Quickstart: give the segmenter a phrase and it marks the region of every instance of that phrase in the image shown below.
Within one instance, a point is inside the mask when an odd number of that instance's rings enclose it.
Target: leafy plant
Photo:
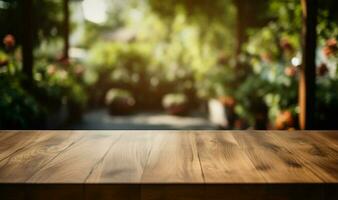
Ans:
[[[173,94],[169,94],[165,95],[162,101],[162,104],[165,109],[171,114],[176,115],[184,115],[188,111],[187,102],[188,104],[188,99],[184,94],[178,93],[171,93]]]
[[[0,117],[0,129],[24,129],[37,128],[42,126],[43,124],[42,116],[44,115],[44,109],[39,105],[38,101],[23,88],[18,77],[20,77],[19,73],[15,76],[9,75],[5,73],[0,73],[0,91],[1,95],[0,102],[0,108],[1,112]]]
[[[105,100],[107,106],[108,106],[110,114],[127,114],[131,113],[135,104],[135,100],[131,94],[131,93],[125,90],[118,89],[112,88],[114,89],[111,89],[107,92]]]

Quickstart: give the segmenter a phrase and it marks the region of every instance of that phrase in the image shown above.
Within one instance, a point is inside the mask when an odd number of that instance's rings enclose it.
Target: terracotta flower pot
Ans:
[[[294,118],[291,112],[289,111],[282,111],[277,117],[275,121],[275,128],[278,130],[285,130],[295,127]]]
[[[236,102],[235,98],[234,98],[231,96],[221,96],[223,97],[219,97],[219,101],[225,106],[228,108],[234,108],[236,104]]]
[[[180,116],[185,115],[189,112],[188,111],[187,105],[183,104],[175,104],[177,105],[172,105],[166,108],[166,112],[170,114],[171,115],[175,115]]]
[[[128,115],[132,113],[134,109],[135,103],[135,101],[128,99],[121,98],[117,98],[111,102],[108,106],[109,112],[112,115]]]

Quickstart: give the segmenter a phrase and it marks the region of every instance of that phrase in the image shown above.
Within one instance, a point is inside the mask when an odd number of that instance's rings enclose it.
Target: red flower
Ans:
[[[297,69],[295,67],[291,66],[290,66],[286,68],[285,68],[284,72],[286,76],[293,77],[297,74]]]
[[[231,108],[235,106],[236,105],[236,101],[233,97],[229,96],[223,96],[219,98],[220,102],[227,107]]]
[[[6,48],[10,49],[14,47],[16,42],[15,39],[15,37],[13,35],[9,34],[5,36],[3,40],[3,42],[6,47]]]
[[[324,55],[327,57],[331,56],[333,53],[331,49],[329,47],[325,46],[322,50]]]
[[[337,48],[337,40],[334,38],[332,38],[326,41],[326,45],[330,48],[334,48],[332,49]]]
[[[326,42],[325,46],[322,51],[323,51],[323,54],[327,57],[328,57],[334,54],[338,51],[337,40],[334,38],[330,38],[332,39],[328,39]]]
[[[288,39],[284,38],[282,38],[280,42],[280,46],[283,47],[281,48],[287,52],[292,52],[294,49],[292,45],[289,41]]]
[[[276,119],[275,124],[276,129],[281,130],[286,130],[293,127],[294,125],[294,120],[293,116],[291,112],[287,110],[283,111],[278,115]]]

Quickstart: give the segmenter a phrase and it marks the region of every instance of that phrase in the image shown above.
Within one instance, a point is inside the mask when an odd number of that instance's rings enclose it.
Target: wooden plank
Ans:
[[[2,141],[3,140],[9,137],[14,135],[15,134],[19,132],[17,131],[0,131],[0,144]]]
[[[68,132],[63,132],[61,134],[54,132],[46,132],[43,136],[44,140],[25,147],[17,151],[10,156],[0,162],[0,183],[7,183],[24,182],[28,179],[43,166],[53,159],[68,148],[70,147],[80,138],[81,134],[79,134]]]
[[[64,44],[63,49],[63,59],[68,60],[69,58],[69,49],[70,45],[69,41],[70,29],[70,15],[69,0],[63,0],[63,32],[64,30],[63,35]]]
[[[273,138],[268,134],[261,132],[251,132],[251,134],[239,132],[233,135],[253,163],[256,168],[268,182],[273,183],[319,183],[323,181],[318,177],[310,170],[308,169],[306,164],[299,157],[293,156],[291,152],[282,145],[273,140]]]
[[[9,133],[8,132],[9,136],[3,137],[1,141],[0,150],[0,161],[4,160],[12,154],[22,149],[45,139],[46,139],[46,135],[41,134],[41,132],[33,131],[26,131],[18,133],[12,132],[14,133]]]
[[[181,131],[179,132],[158,132],[154,139],[154,143],[152,148],[145,168],[142,177],[142,182],[145,183],[202,183],[204,182],[202,174],[202,170],[199,161],[196,143],[193,132],[185,132]]]
[[[284,142],[285,148],[310,148],[316,145],[327,146],[328,147],[334,148],[338,148],[338,137],[336,141],[335,136],[335,135],[338,136],[338,134],[331,132],[323,131],[325,132],[319,131],[321,132],[315,131],[285,131],[287,132],[281,131],[266,131],[265,134],[269,135],[271,140],[272,139],[277,139],[277,143],[279,137],[283,138],[289,141],[285,144]]]
[[[314,134],[318,136],[324,137],[333,142],[335,142],[336,146],[338,143],[338,131],[312,131],[308,133],[310,134]]]
[[[245,153],[239,146],[237,142],[234,138],[232,134],[224,134],[221,132],[206,132],[196,134],[197,144],[198,151],[202,168],[206,183],[252,183],[265,182],[264,178],[257,170],[251,161]]]
[[[312,132],[303,133],[305,134],[304,137],[306,137],[309,135],[315,140],[321,143],[336,149],[338,148],[338,131],[310,131]]]
[[[26,80],[27,78],[25,85],[29,87],[33,78],[33,68],[34,64],[33,55],[33,25],[32,27],[33,21],[33,0],[25,0],[24,2],[23,0],[22,17],[22,48],[23,72],[25,75]]]
[[[27,179],[26,183],[46,183],[50,184],[61,183],[120,184],[208,184],[217,183],[221,184],[242,183],[337,183],[338,178],[337,143],[332,139],[335,135],[310,132],[258,132],[254,131],[238,132],[234,131],[230,132],[160,131],[153,132],[145,131],[130,132],[126,131],[110,132],[112,131],[56,132],[45,131],[41,132],[26,131],[3,136],[0,140],[0,156],[4,156],[2,163],[0,160],[0,182],[9,183],[23,183]],[[72,145],[77,135],[83,135],[82,139]]]
[[[300,111],[299,118],[300,128],[303,130],[309,130],[314,129],[315,125],[315,98],[316,66],[315,61],[316,57],[317,35],[316,31],[317,19],[317,14],[318,0],[301,0],[302,8],[303,27],[302,28],[302,64],[300,72],[299,87],[299,105]]]
[[[109,149],[109,148],[120,136],[119,132],[110,133],[108,132],[98,131],[96,132],[88,133],[77,143],[69,148],[68,149],[46,165],[27,181],[27,183],[84,183],[88,176],[92,170],[102,158]]]
[[[142,174],[149,156],[151,149],[153,140],[156,136],[156,133],[132,131],[133,132],[126,132],[122,133],[121,138],[114,143],[109,150],[106,155],[93,169],[86,181],[88,183],[97,183],[95,182],[104,183],[140,183]]]
[[[305,133],[293,134],[295,133],[285,133],[283,134],[271,134],[271,136],[275,138],[278,143],[283,146],[286,146],[292,155],[292,156],[301,159],[305,166],[309,169],[321,179],[325,182],[338,182],[338,149],[328,146],[322,144],[320,136],[312,135],[308,135]]]

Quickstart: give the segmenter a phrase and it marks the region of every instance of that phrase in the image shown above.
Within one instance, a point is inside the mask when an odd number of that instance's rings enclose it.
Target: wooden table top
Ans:
[[[162,183],[166,184],[177,183],[181,184],[274,183],[338,183],[338,132],[286,132],[268,131],[264,132],[254,131],[159,131],[0,131],[0,183],[104,183],[117,184],[124,183],[139,184]]]

